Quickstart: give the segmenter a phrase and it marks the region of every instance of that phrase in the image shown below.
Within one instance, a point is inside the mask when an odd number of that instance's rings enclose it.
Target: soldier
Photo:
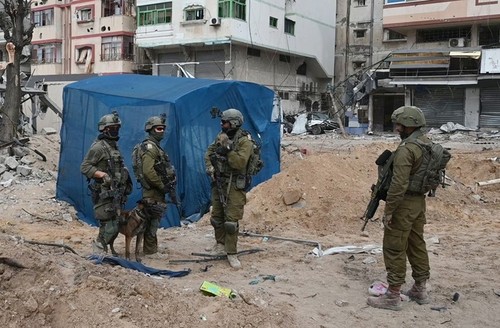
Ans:
[[[416,141],[426,144],[432,143],[421,131],[421,127],[425,126],[425,118],[422,112],[418,107],[410,106],[403,106],[394,111],[391,118],[402,140],[394,155],[392,171],[393,176],[387,193],[386,204],[382,221],[384,225],[383,250],[384,260],[387,272],[388,289],[385,295],[368,298],[367,304],[373,307],[394,310],[401,310],[401,285],[405,282],[406,268],[406,258],[408,257],[412,270],[412,276],[415,282],[412,288],[404,293],[421,305],[429,302],[426,290],[426,282],[430,276],[429,260],[424,239],[424,226],[426,222],[425,212],[426,210],[425,193],[412,187],[421,184],[423,177],[419,166],[426,167],[427,163],[423,163],[423,153],[422,148]]]
[[[253,144],[248,135],[241,127],[243,123],[243,116],[239,110],[233,109],[228,109],[221,114],[221,131],[217,136],[214,142],[209,146],[205,155],[205,161],[207,172],[213,182],[211,200],[212,207],[211,216],[211,223],[214,228],[216,243],[212,250],[213,254],[222,255],[227,254],[227,258],[231,267],[239,269],[241,264],[237,256],[237,244],[239,228],[239,220],[242,219],[246,202],[246,190],[248,186],[247,165],[253,149]]]
[[[172,203],[177,204],[176,193],[176,174],[167,154],[160,145],[160,143],[164,136],[166,126],[165,121],[165,115],[150,117],[145,124],[145,130],[148,134],[148,138],[134,148],[134,153],[132,157],[135,175],[142,187],[142,202],[145,206],[144,211],[147,217],[144,235],[143,251],[145,255],[157,254],[158,250],[157,231],[160,225],[160,221],[167,207],[165,197],[168,192]]]
[[[118,148],[117,144],[121,122],[116,111],[111,114],[105,115],[98,121],[98,129],[100,133],[97,138],[91,146],[82,163],[80,169],[82,173],[86,176],[89,182],[89,188],[92,193],[92,199],[94,206],[94,215],[99,224],[99,233],[94,245],[107,251],[107,245],[117,237],[119,230],[119,219],[122,208],[126,201],[127,197],[132,192],[132,182],[128,170],[124,165],[122,156]]]

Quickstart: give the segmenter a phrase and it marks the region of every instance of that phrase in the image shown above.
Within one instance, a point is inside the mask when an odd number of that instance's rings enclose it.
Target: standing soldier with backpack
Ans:
[[[401,310],[401,287],[405,282],[407,257],[411,266],[414,283],[411,289],[404,293],[419,304],[425,304],[429,303],[426,287],[426,282],[430,276],[430,270],[429,259],[424,238],[424,226],[426,222],[426,194],[435,186],[432,177],[438,175],[438,171],[443,170],[451,155],[439,145],[434,144],[421,132],[421,127],[425,126],[425,118],[423,113],[418,107],[410,106],[403,106],[394,111],[391,118],[402,140],[400,144],[393,155],[392,164],[392,178],[387,192],[386,203],[382,220],[384,225],[383,254],[387,273],[388,291],[380,297],[369,297],[366,303],[372,307],[393,310]]]
[[[85,175],[88,180],[94,206],[94,215],[99,224],[99,233],[94,245],[107,251],[107,246],[111,241],[115,239],[119,231],[119,220],[121,209],[126,202],[127,196],[132,192],[132,182],[128,171],[124,165],[122,156],[118,148],[117,144],[121,122],[117,113],[113,112],[112,114],[105,115],[98,121],[98,129],[100,133],[97,139],[92,145],[85,157],[80,167],[81,173]]]
[[[212,178],[211,211],[211,223],[214,228],[216,243],[212,250],[214,255],[227,255],[230,266],[236,269],[240,268],[241,264],[237,256],[237,244],[239,229],[239,221],[243,217],[246,200],[246,191],[249,186],[248,164],[254,150],[254,144],[250,138],[249,133],[241,129],[243,122],[243,115],[238,109],[228,109],[221,114],[221,131],[217,136],[214,142],[209,146],[205,155],[206,172]]]
[[[165,121],[165,114],[161,116],[155,116],[148,118],[145,124],[145,130],[148,134],[148,138],[133,148],[132,160],[134,173],[138,181],[142,187],[142,203],[144,206],[144,212],[147,216],[144,234],[144,238],[143,251],[145,255],[157,254],[158,249],[157,231],[160,225],[160,221],[167,207],[165,197],[168,193],[173,204],[177,204],[176,193],[176,174],[167,154],[160,145],[160,143],[164,136],[166,126]]]

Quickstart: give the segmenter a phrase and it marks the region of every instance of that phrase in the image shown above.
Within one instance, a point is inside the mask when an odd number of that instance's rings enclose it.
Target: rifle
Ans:
[[[210,155],[210,161],[211,163],[214,168],[214,180],[215,180],[219,196],[219,200],[225,209],[227,205],[227,198],[223,191],[224,191],[221,173],[220,170],[218,161],[221,160],[225,160],[225,158],[221,156],[219,156],[215,153],[214,153]]]
[[[440,185],[443,187],[441,188],[445,188],[446,185],[445,178],[446,177],[445,170],[440,170],[439,173],[439,185]],[[435,197],[436,193],[436,190],[437,188],[438,187],[434,188],[429,191],[427,196],[430,197]]]
[[[175,172],[175,170],[172,166],[173,173],[169,174],[167,170],[167,161],[159,161],[154,164],[154,168],[160,177],[161,180],[165,187],[165,193],[168,193],[171,200],[174,204],[178,205],[176,194],[176,184],[177,182]],[[173,175],[173,179],[168,177]]]
[[[364,231],[368,222],[372,219],[376,212],[378,208],[380,200],[385,200],[387,195],[388,188],[392,178],[392,166],[393,154],[390,150],[385,150],[378,158],[375,163],[379,166],[379,177],[376,184],[371,187],[372,192],[370,201],[361,219],[365,221],[364,222],[361,231]]]

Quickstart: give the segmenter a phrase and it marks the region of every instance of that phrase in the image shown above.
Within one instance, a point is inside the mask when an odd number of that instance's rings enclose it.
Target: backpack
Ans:
[[[137,180],[143,188],[147,189],[151,189],[149,185],[146,181],[143,174],[142,167],[142,157],[146,150],[146,144],[143,142],[134,146],[132,153],[132,166],[134,174]]]
[[[444,184],[445,167],[451,158],[451,154],[439,144],[433,143],[425,143],[417,139],[416,140],[409,141],[416,144],[422,149],[423,157],[422,163],[415,174],[410,179],[408,190],[410,191],[424,194],[428,192],[432,194],[440,184]]]
[[[252,142],[253,146],[253,150],[248,161],[247,166],[247,175],[248,175],[252,176],[257,174],[261,171],[264,166],[264,163],[261,156],[261,146],[257,144],[255,140],[252,138],[250,133],[246,131],[244,131],[243,135],[247,135],[248,139]]]

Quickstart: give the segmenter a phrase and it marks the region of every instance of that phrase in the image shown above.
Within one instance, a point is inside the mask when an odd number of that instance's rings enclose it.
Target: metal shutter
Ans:
[[[486,88],[481,88],[480,99],[481,104],[480,113],[480,121],[479,123],[481,128],[484,127],[496,128],[500,127],[500,87],[488,87]]]
[[[465,114],[464,108],[465,94],[465,89],[456,87],[444,86],[420,86],[415,88],[414,97],[414,104],[422,110],[425,116],[427,125],[429,127],[438,127],[449,122],[464,124]]]
[[[158,55],[158,61],[159,65],[158,70],[158,75],[165,76],[177,76],[177,68],[171,64],[176,63],[182,63],[186,61],[184,54],[181,52],[177,53],[162,53]]]
[[[195,65],[195,74],[196,78],[225,79],[225,52],[222,48],[221,50],[201,51],[196,51],[196,60],[199,64]]]

